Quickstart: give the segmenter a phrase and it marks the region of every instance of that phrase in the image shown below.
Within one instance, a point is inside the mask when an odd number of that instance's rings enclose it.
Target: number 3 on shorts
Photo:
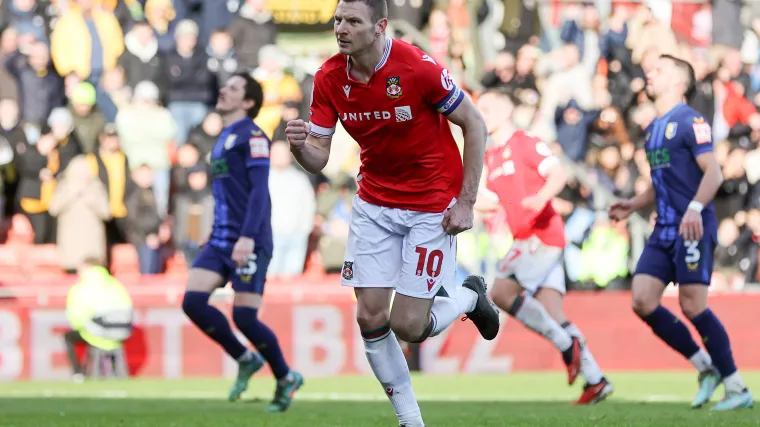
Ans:
[[[685,255],[685,262],[688,264],[696,264],[700,262],[701,256],[700,250],[698,244],[699,246],[699,241],[685,241],[684,244],[686,248]]]

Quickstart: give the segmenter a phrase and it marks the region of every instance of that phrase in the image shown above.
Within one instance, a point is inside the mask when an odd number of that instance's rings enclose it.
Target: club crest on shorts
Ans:
[[[346,261],[343,266],[342,273],[342,277],[347,280],[352,280],[353,278],[353,262]]]
[[[386,87],[387,96],[391,99],[398,99],[403,94],[402,89],[400,85],[400,79],[399,75],[394,77],[388,77],[386,80],[387,89]]]

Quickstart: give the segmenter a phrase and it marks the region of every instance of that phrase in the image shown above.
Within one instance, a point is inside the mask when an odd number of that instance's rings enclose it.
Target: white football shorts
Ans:
[[[399,294],[422,299],[432,299],[439,291],[442,286],[449,295],[454,295],[456,288],[456,237],[445,233],[442,224],[444,213],[430,213],[383,207],[366,202],[357,195],[353,199],[349,233],[342,271],[341,285],[352,287],[393,288]]]
[[[545,245],[536,235],[524,240],[515,240],[507,255],[500,261],[496,275],[497,279],[511,278],[516,280],[528,294],[533,295],[541,288],[555,289],[564,295],[566,291],[565,275],[563,264],[563,249],[558,247]]]

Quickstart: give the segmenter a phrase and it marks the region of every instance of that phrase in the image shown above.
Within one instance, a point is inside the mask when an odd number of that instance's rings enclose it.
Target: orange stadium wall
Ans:
[[[262,317],[276,331],[288,359],[296,369],[311,377],[353,374],[371,374],[354,319],[355,305],[350,290],[340,287],[337,279],[298,284],[273,284],[268,286]],[[164,378],[234,376],[236,367],[232,360],[191,325],[180,308],[181,286],[168,282],[129,286],[133,292],[137,315],[137,329],[126,345],[131,373],[136,376]],[[566,300],[566,313],[584,332],[599,363],[607,370],[688,370],[690,365],[658,340],[630,310],[630,295],[624,291],[598,293],[572,293]],[[507,373],[515,371],[542,371],[562,369],[562,361],[552,346],[511,319],[504,319],[501,335],[491,342],[480,339],[470,322],[457,322],[443,335],[427,340],[420,349],[420,362],[423,372],[434,374],[467,373]],[[0,300],[0,380],[46,380],[69,379],[70,372],[65,359],[62,333],[67,327],[64,311],[64,293],[59,287],[58,296],[41,298],[42,291],[34,299]],[[760,305],[760,295],[738,294],[711,296],[711,305],[729,331],[738,365],[745,369],[760,369],[760,347],[757,330],[757,309]],[[665,306],[678,310],[677,299],[666,297]],[[229,304],[221,303],[220,308],[229,313]],[[31,285],[17,283],[16,289]]]

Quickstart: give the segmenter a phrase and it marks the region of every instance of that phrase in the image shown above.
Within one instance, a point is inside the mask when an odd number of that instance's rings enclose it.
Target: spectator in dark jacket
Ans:
[[[205,117],[203,122],[191,131],[187,143],[192,145],[198,150],[200,159],[206,163],[210,163],[209,156],[217,140],[218,136],[221,132],[223,128],[222,120],[218,113],[212,112]]]
[[[215,77],[208,68],[208,58],[203,49],[197,45],[198,37],[198,26],[194,21],[184,20],[177,25],[175,33],[177,44],[176,50],[167,55],[168,85],[168,108],[178,125],[178,129],[176,141],[179,146],[185,143],[189,130],[202,122],[214,97],[214,81]]]
[[[140,81],[150,81],[154,83],[160,88],[166,87],[162,82],[163,76],[164,61],[158,52],[158,42],[152,29],[147,23],[141,22],[135,24],[125,37],[125,51],[119,59],[118,64],[124,71],[127,85],[133,90]],[[162,98],[167,94],[162,93]]]
[[[6,59],[6,67],[10,74],[14,76],[19,86],[20,96],[21,118],[23,122],[33,124],[40,129],[45,122],[50,112],[53,108],[64,105],[63,88],[63,81],[53,68],[51,64],[48,46],[40,41],[30,45],[27,55],[18,53]]]
[[[557,129],[557,140],[562,148],[563,152],[574,161],[581,161],[585,158],[589,132],[589,126],[599,115],[599,111],[583,111],[575,100],[571,100],[566,106],[556,108],[555,121]]]
[[[226,82],[230,77],[241,69],[233,44],[233,41],[229,33],[223,30],[216,30],[211,35],[207,50],[209,70],[216,76],[215,89],[223,87]]]
[[[229,26],[229,32],[233,39],[235,49],[244,68],[252,70],[259,66],[258,59],[258,52],[263,46],[275,44],[277,36],[277,28],[272,17],[271,13],[266,10],[265,0],[247,0]]]
[[[149,166],[141,165],[132,172],[132,179],[136,185],[136,189],[126,198],[128,241],[136,247],[138,254],[141,274],[156,274],[160,272],[160,263],[159,252],[160,246],[159,231],[162,221],[158,214],[155,197],[152,190],[153,172]]]

